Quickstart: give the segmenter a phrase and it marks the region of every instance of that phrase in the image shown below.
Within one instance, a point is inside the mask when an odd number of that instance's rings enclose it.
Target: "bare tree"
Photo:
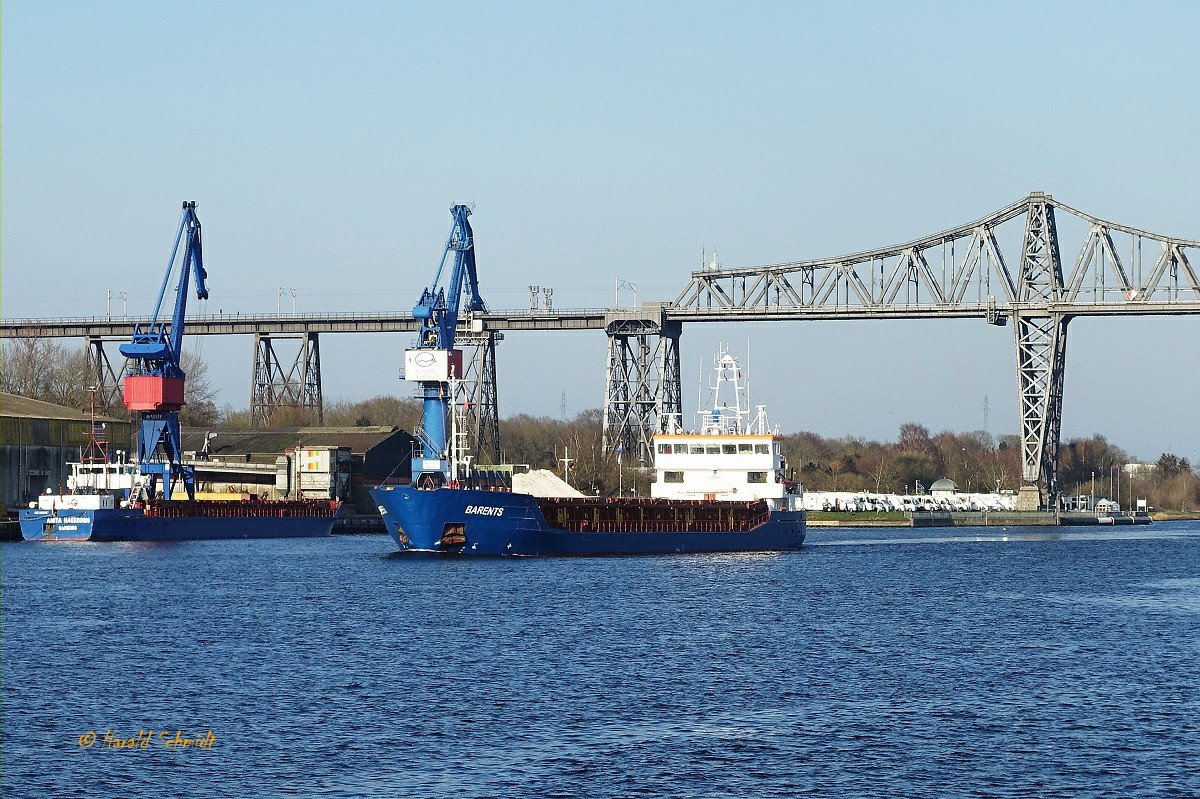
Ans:
[[[359,401],[342,401],[325,404],[324,420],[326,424],[332,426],[397,426],[410,431],[421,424],[422,407],[419,400],[382,395]]]
[[[3,391],[42,401],[75,408],[82,408],[88,404],[87,389],[86,349],[71,350],[47,338],[23,338],[4,343],[0,376],[0,387]]]
[[[870,475],[874,478],[875,490],[876,494],[881,493],[881,485],[888,472],[889,461],[887,452],[881,448],[879,452],[875,466]]]
[[[56,404],[74,408],[82,408],[89,405],[88,393],[89,383],[87,368],[87,354],[86,349],[67,350],[59,347],[60,357],[48,370],[47,400]]]
[[[49,402],[51,380],[50,374],[53,366],[62,356],[62,349],[49,339],[35,338],[23,338],[3,342],[0,375],[0,387],[6,392]]]
[[[220,417],[215,401],[216,393],[206,364],[196,352],[183,352],[180,359],[180,366],[186,376],[185,385],[185,406],[180,412],[180,423],[185,426],[208,426],[215,425]]]

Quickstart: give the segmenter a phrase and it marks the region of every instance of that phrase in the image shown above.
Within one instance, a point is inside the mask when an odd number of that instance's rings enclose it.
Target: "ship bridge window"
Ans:
[[[721,445],[707,445],[705,448],[705,454],[720,454]]]
[[[768,445],[764,444],[754,444],[754,450],[756,454],[770,454],[770,449]]]
[[[767,483],[767,473],[763,471],[747,472],[747,483]]]
[[[705,449],[703,445],[692,445],[690,449],[691,454],[704,454]]]
[[[657,448],[658,454],[672,454],[672,445],[665,443],[660,443]]]
[[[776,441],[773,445],[773,452],[776,456],[781,454],[781,445]]]
[[[753,450],[753,445],[744,443],[738,445],[738,454],[751,454]]]
[[[668,483],[680,483],[684,482],[682,471],[665,471],[663,474],[663,482]]]
[[[737,450],[737,445],[733,444],[723,444],[722,447],[722,454],[736,454]]]

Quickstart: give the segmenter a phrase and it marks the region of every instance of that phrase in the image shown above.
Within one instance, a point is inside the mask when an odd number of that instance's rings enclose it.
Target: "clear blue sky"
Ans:
[[[3,7],[3,312],[8,317],[103,314],[107,290],[128,292],[131,310],[148,311],[161,278],[182,199],[195,199],[204,228],[212,311],[273,312],[279,286],[296,287],[303,310],[371,310],[409,307],[436,267],[455,201],[473,201],[482,289],[492,307],[523,307],[529,283],[553,287],[558,307],[610,305],[615,277],[639,283],[641,300],[673,300],[706,246],[728,267],[804,259],[906,241],[987,214],[1037,189],[1099,216],[1180,237],[1200,239],[1200,129],[1199,6],[1193,3],[631,3],[622,5],[354,3],[7,3]],[[980,429],[986,393],[993,434],[1018,430],[1012,331],[975,322],[863,322],[693,326],[684,333],[685,397],[693,403],[696,366],[722,338],[741,351],[751,340],[755,392],[786,430],[895,439],[900,423],[912,420],[936,430]],[[1077,321],[1071,325],[1063,437],[1102,432],[1143,459],[1170,450],[1200,461],[1198,317]],[[604,336],[510,334],[499,355],[502,411],[557,415],[563,390],[571,412],[602,403]],[[396,378],[407,336],[327,337],[322,342],[327,396],[410,393]],[[250,391],[250,340],[204,339],[224,403],[244,408]]]

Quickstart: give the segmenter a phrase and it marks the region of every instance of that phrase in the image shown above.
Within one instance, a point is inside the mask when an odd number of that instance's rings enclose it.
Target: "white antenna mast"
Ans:
[[[747,411],[748,413],[753,406],[751,402],[750,391],[750,385],[749,374],[751,374],[750,351],[750,338],[747,337],[746,355],[745,384],[745,394]]]

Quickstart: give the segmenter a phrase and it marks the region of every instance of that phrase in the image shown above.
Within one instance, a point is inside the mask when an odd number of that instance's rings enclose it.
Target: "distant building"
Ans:
[[[951,480],[944,478],[933,483],[930,489],[930,494],[934,497],[952,497],[958,492],[957,485]]]
[[[1076,496],[1066,495],[1059,498],[1059,509],[1066,511],[1087,512],[1100,512],[1109,513],[1119,511],[1119,504],[1108,496],[1100,495],[1081,494]]]
[[[49,488],[57,491],[65,487],[70,470],[65,465],[70,461],[79,461],[83,450],[90,440],[92,423],[89,415],[74,409],[7,393],[0,392],[0,498],[7,509],[12,510],[23,505]],[[128,450],[131,439],[131,422],[105,417],[97,417],[101,435],[106,438],[112,450]]]
[[[1139,478],[1150,477],[1157,469],[1157,464],[1152,464],[1138,463],[1127,463],[1122,466],[1122,472],[1127,476],[1133,478]]]

